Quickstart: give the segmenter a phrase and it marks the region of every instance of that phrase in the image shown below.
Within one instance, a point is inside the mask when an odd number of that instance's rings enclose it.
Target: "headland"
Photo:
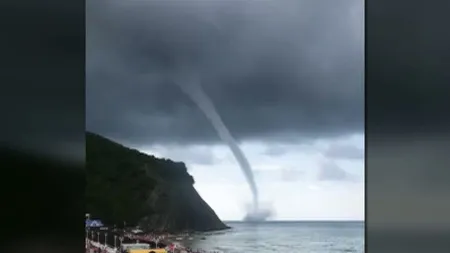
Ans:
[[[86,204],[87,212],[93,216],[101,219],[105,224],[125,226],[138,226],[146,230],[170,232],[191,231],[207,231],[220,230],[228,228],[218,217],[214,211],[200,196],[193,186],[195,182],[193,177],[188,173],[184,163],[161,158],[145,154],[137,150],[129,148],[99,135],[87,131],[86,136]]]

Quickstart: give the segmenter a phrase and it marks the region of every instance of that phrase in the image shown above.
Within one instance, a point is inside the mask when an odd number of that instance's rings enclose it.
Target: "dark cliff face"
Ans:
[[[131,225],[138,225],[150,229],[172,231],[194,230],[199,231],[217,230],[228,228],[220,220],[215,213],[199,195],[193,186],[194,180],[192,176],[188,174],[187,169],[184,163],[158,158],[141,153],[136,150],[130,149],[93,133],[86,133],[86,167],[87,171],[86,206],[88,212],[110,224],[121,224],[125,221]]]

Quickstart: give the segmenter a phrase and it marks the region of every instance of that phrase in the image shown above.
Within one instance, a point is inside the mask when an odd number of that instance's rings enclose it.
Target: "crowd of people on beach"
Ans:
[[[153,242],[157,243],[167,238],[168,236],[168,234],[163,234],[159,235],[151,233],[142,234],[124,233],[124,237],[131,239],[136,240],[147,242]]]
[[[121,243],[125,240],[131,240],[136,241],[140,243],[149,243],[158,245],[160,247],[165,248],[167,252],[174,253],[220,253],[217,251],[209,251],[198,249],[193,249],[189,247],[185,247],[180,244],[174,242],[166,244],[160,242],[166,242],[169,237],[174,237],[167,233],[160,234],[152,233],[142,233],[136,234],[129,232],[123,232],[118,238]],[[87,238],[86,243],[86,253],[109,253],[107,247],[101,244],[95,244]],[[184,237],[190,234],[185,234],[183,235],[176,235],[179,237]]]

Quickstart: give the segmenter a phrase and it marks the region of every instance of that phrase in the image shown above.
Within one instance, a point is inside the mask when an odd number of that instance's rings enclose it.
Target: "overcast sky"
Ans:
[[[364,8],[362,0],[307,0],[202,1],[98,0],[87,2],[87,25],[86,46],[87,52],[86,119],[87,129],[147,153],[185,162],[196,181],[195,187],[221,218],[227,220],[241,219],[251,198],[250,190],[239,167],[227,146],[221,141],[208,120],[174,82],[180,68],[200,75],[202,86],[213,102],[233,136],[237,139],[253,168],[263,205],[275,209],[275,219],[289,220],[310,219],[364,219]]]

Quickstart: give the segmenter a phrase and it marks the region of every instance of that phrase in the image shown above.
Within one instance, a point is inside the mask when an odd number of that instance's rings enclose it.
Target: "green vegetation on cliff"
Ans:
[[[212,209],[201,198],[193,187],[194,181],[192,176],[188,174],[185,164],[144,154],[136,150],[130,149],[96,134],[87,132],[86,137],[86,167],[87,171],[86,202],[86,211],[110,224],[121,224],[125,221],[129,224],[138,225],[154,229],[174,231],[183,230],[196,230],[201,231],[227,228],[218,218]]]

